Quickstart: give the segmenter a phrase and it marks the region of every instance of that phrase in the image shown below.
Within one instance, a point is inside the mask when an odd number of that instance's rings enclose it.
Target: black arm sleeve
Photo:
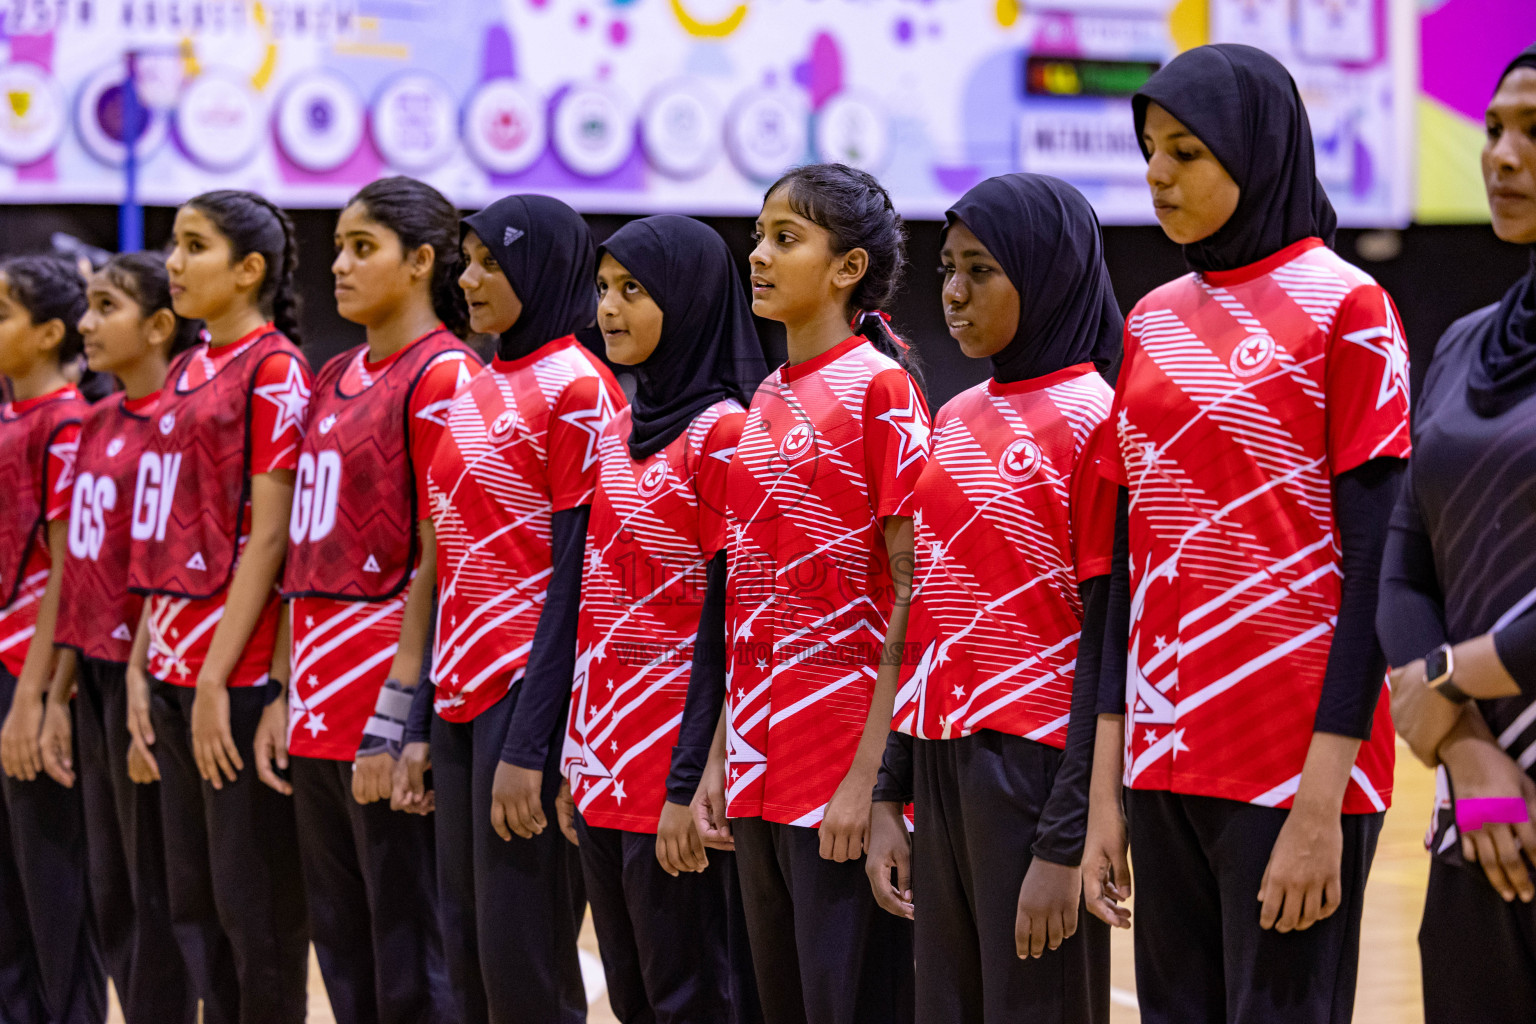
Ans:
[[[1536,695],[1536,608],[1526,612],[1494,635],[1495,650],[1501,662],[1520,687],[1523,695]]]
[[[437,595],[434,588],[430,615],[428,639],[422,660],[417,686],[403,732],[402,743],[429,742],[431,717],[433,713],[435,697],[435,687],[431,675],[436,632]]]
[[[1101,655],[1098,669],[1096,715],[1125,713],[1131,601],[1128,506],[1128,492],[1121,487],[1117,500],[1112,562],[1103,612]],[[1089,628],[1088,609],[1085,604],[1085,637]]]
[[[706,588],[697,631],[684,711],[677,740],[672,752],[670,769],[666,784],[666,800],[671,803],[688,805],[692,800],[703,774],[725,697],[726,657],[725,618],[728,569],[726,553],[722,550],[711,559],[706,570]]]
[[[895,802],[903,804],[911,802],[913,795],[912,761],[913,757],[913,736],[892,730],[888,736],[872,797],[874,802]]]
[[[1392,514],[1383,553],[1376,619],[1377,634],[1387,661],[1393,668],[1406,665],[1446,642],[1447,634],[1444,616],[1444,601],[1435,566],[1432,543],[1419,512],[1413,484],[1413,467],[1411,462],[1404,473]]]
[[[1388,664],[1376,631],[1377,606],[1384,546],[1405,463],[1403,459],[1382,457],[1371,460],[1336,477],[1333,483],[1335,521],[1340,538],[1342,579],[1339,609],[1313,730],[1365,740],[1370,738],[1372,722]]]
[[[1084,581],[1079,588],[1084,610],[1084,619],[1074,677],[1068,729],[1064,754],[1039,822],[1032,850],[1033,855],[1057,864],[1075,866],[1080,863],[1086,835],[1089,790],[1096,734],[1102,635],[1109,590],[1109,576],[1103,575]]]
[[[531,770],[544,770],[551,747],[564,727],[573,683],[577,626],[590,506],[584,505],[554,513],[551,523],[552,573],[527,663],[500,760]]]

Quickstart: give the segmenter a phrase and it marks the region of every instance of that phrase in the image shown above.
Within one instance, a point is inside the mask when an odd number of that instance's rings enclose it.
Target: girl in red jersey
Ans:
[[[198,342],[199,325],[174,314],[163,255],[141,252],[115,255],[89,280],[88,308],[79,325],[90,370],[123,386],[92,408],[83,425],[77,459],[62,607],[55,642],[79,654],[77,717],[80,778],[89,825],[86,836],[92,870],[91,894],[102,948],[127,1022],[194,1022],[198,1007],[171,927],[159,786],[134,784],[152,778],[148,764],[138,760],[127,727],[125,670],[144,600],[127,589],[132,494],[139,457],[155,425],[153,415],[171,358]]]
[[[752,1020],[756,997],[748,958],[740,957],[743,978],[734,973],[728,911],[738,901],[731,854],[719,851],[707,860],[687,806],[698,784],[699,768],[669,781],[675,745],[690,747],[700,769],[714,732],[712,719],[700,738],[679,736],[691,665],[706,654],[692,650],[703,609],[723,612],[725,479],[752,391],[766,373],[760,344],[730,251],[717,233],[694,219],[662,215],[628,223],[599,247],[598,318],[610,361],[635,369],[635,401],[611,420],[598,443],[599,470],[582,581],[574,686],[562,765],[577,814],[569,838],[577,842],[613,1009],[620,1020],[670,1022]],[[658,835],[658,819],[668,817],[678,826],[678,838]]]
[[[904,260],[904,232],[887,193],[872,176],[842,165],[813,165],[793,170],[768,190],[757,224],[758,243],[751,256],[753,311],[786,325],[789,359],[756,390],[728,476],[729,590],[725,627],[729,648],[725,726],[696,803],[703,831],[714,841],[733,837],[751,946],[766,1021],[826,1024],[913,1019],[911,925],[878,910],[863,872],[873,789],[895,696],[893,680],[877,676],[888,615],[902,602],[910,579],[911,519],[900,512],[927,460],[929,420],[923,394],[903,364],[907,353],[878,309],[892,297]]]
[[[930,459],[905,509],[915,513],[916,570],[909,614],[893,616],[887,646],[913,652],[899,667],[901,687],[872,820],[874,839],[866,867],[878,902],[892,913],[915,918],[917,1018],[958,1022],[1091,1022],[1109,1019],[1109,929],[1091,916],[1078,927],[1079,863],[1087,817],[1097,675],[1091,668],[1102,639],[1083,630],[1084,607],[1102,606],[1107,591],[1116,492],[1091,463],[1090,438],[1108,414],[1112,392],[1102,376],[1118,359],[1123,321],[1112,292],[1094,211],[1080,193],[1059,179],[1015,173],[973,187],[950,211],[941,257],[946,321],[966,356],[991,360],[992,378],[956,396],[936,416]],[[909,840],[901,808],[911,798],[918,828]]]
[[[273,1024],[304,1019],[307,935],[292,803],[262,783],[251,763],[258,730],[282,730],[284,681],[271,675],[278,643],[280,598],[277,586],[286,549],[294,480],[310,397],[310,369],[292,340],[297,328],[294,230],[283,212],[251,192],[223,191],[201,195],[178,209],[167,267],[175,312],[205,321],[209,339],[176,359],[154,412],[155,427],[138,462],[131,528],[129,587],[148,596],[128,664],[129,725],[141,755],[159,777],[172,919],[206,1021]]]
[[[597,440],[625,399],[611,373],[573,337],[594,318],[595,249],[584,220],[565,204],[544,196],[512,196],[463,221],[462,248],[467,265],[460,279],[475,332],[500,334],[497,358],[455,398],[427,476],[437,556],[438,604],[432,689],[418,691],[417,705],[434,709],[424,738],[418,713],[400,766],[399,805],[419,806],[428,753],[434,772],[440,916],[457,1019],[476,1021],[580,1021],[587,1005],[575,946],[584,906],[577,854],[552,826],[566,704],[570,697],[581,562],[597,469]]]
[[[428,516],[424,479],[455,391],[480,365],[456,334],[468,325],[458,278],[458,212],[437,190],[412,178],[396,177],[372,182],[350,200],[338,219],[333,273],[340,315],[367,328],[367,343],[333,358],[317,376],[308,432],[301,447],[284,586],[290,605],[292,645],[287,752],[293,784],[273,775],[264,747],[256,747],[257,769],[273,788],[294,794],[312,935],[331,1005],[341,1021],[406,1023],[436,1021],[450,1000],[435,913],[435,862],[431,818],[391,811],[387,802],[409,708],[428,648],[436,549],[417,536]]]
[[[1132,101],[1155,209],[1166,234],[1181,244],[1193,272],[1153,291],[1132,310],[1101,467],[1129,496],[1119,519],[1101,675],[1116,693],[1099,725],[1084,878],[1087,908],[1114,924],[1128,924],[1122,777],[1138,876],[1135,938],[1138,998],[1145,1022],[1346,1022],[1352,1016],[1364,887],[1392,784],[1393,732],[1382,693],[1386,668],[1374,625],[1382,546],[1408,443],[1407,351],[1392,301],[1377,283],[1331,251],[1335,214],[1314,174],[1312,137],[1296,86],[1279,62],[1251,47],[1218,44],[1185,52],[1156,74]]]
[[[105,976],[89,902],[83,811],[70,766],[70,691],[75,669],[74,652],[55,653],[55,643],[80,424],[88,408],[60,368],[77,357],[82,343],[76,326],[85,308],[84,283],[71,263],[55,257],[21,257],[0,264],[0,371],[10,383],[12,399],[0,407],[0,478],[7,488],[0,510],[0,712],[5,713],[0,735],[0,990],[0,1020],[97,1024],[106,1014]],[[49,737],[43,734],[48,718],[58,719]]]

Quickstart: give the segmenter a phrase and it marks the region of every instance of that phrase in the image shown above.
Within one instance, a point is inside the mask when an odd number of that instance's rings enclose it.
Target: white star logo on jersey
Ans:
[[[1037,443],[1029,438],[1018,438],[1009,444],[999,459],[998,470],[1003,479],[1016,484],[1026,482],[1037,472],[1043,461],[1043,454]]]
[[[253,393],[274,405],[277,411],[271,441],[277,441],[291,428],[303,433],[310,397],[310,390],[303,379],[302,371],[297,360],[289,360],[287,377],[279,383],[265,385],[255,388]]]
[[[608,393],[604,390],[599,392],[599,403],[593,408],[579,410],[560,416],[561,421],[569,424],[586,434],[586,448],[582,465],[583,470],[589,469],[596,461],[599,439],[606,423],[612,414]]]
[[[890,424],[896,432],[899,447],[895,472],[899,474],[915,461],[926,456],[930,430],[927,414],[915,390],[911,388],[907,406],[899,409],[894,408],[875,418]]]
[[[778,455],[786,462],[792,462],[809,451],[813,444],[814,432],[813,428],[807,423],[797,423],[783,436],[778,447]]]
[[[324,714],[320,712],[315,712],[311,711],[308,715],[303,727],[307,729],[311,732],[312,738],[317,738],[320,733],[328,729],[324,722]]]
[[[612,773],[603,763],[591,745],[588,733],[599,710],[595,704],[588,704],[589,673],[583,659],[578,659],[575,706],[579,717],[581,708],[589,707],[589,717],[584,721],[578,720],[578,730],[582,736],[579,748],[575,748],[575,744],[567,744],[566,751],[570,757],[569,770],[573,780],[579,782],[583,777],[597,779],[612,779]]]
[[[613,789],[613,796],[616,803],[621,803],[625,796],[623,785],[621,781],[615,779]]]
[[[1238,344],[1233,350],[1229,360],[1230,369],[1237,377],[1248,377],[1256,375],[1266,367],[1274,356],[1276,351],[1276,344],[1273,338],[1266,334],[1253,334]]]
[[[59,493],[72,487],[75,474],[75,467],[79,444],[78,439],[69,441],[56,443],[49,446],[49,456],[62,464],[57,481],[54,487],[54,492]]]
[[[110,458],[114,458],[121,453],[125,445],[125,440],[121,437],[116,437],[111,440],[106,449],[106,455]]]
[[[1380,409],[1398,394],[1406,395],[1408,391],[1408,355],[1406,345],[1403,341],[1396,317],[1389,304],[1386,309],[1387,325],[1370,327],[1343,335],[1344,340],[1383,357],[1384,365],[1375,407]]]

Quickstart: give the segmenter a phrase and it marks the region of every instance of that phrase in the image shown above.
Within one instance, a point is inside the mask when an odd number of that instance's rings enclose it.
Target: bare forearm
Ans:
[[[1361,743],[1360,739],[1337,734],[1319,732],[1313,734],[1293,805],[1294,809],[1313,811],[1333,817],[1340,813],[1353,766]]]
[[[227,592],[223,615],[215,629],[200,679],[224,685],[236,667],[272,595],[286,552],[286,532],[280,537],[259,537],[253,534],[243,552]]]

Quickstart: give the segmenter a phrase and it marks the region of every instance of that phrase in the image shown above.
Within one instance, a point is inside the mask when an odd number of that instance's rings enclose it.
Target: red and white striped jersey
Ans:
[[[37,450],[46,451],[41,464],[28,468],[27,476],[34,486],[41,485],[40,510],[45,523],[67,518],[71,506],[80,431],[80,417],[89,410],[73,385],[45,395],[0,405],[0,445],[24,445],[23,432],[37,428],[46,419],[47,436]],[[20,675],[35,628],[38,609],[52,565],[45,532],[32,535],[23,555],[10,603],[0,610],[0,664],[14,676]],[[7,486],[25,486],[26,481],[9,481]],[[44,415],[42,407],[59,403]]]
[[[1110,571],[1116,488],[1093,467],[1089,440],[1108,414],[1113,391],[1089,363],[1036,379],[1005,383],[989,380],[960,394],[940,410],[935,422],[930,459],[902,513],[915,515],[916,578],[893,728],[925,740],[949,739],[988,729],[1064,748],[1082,617],[1078,583]]]
[[[308,414],[312,376],[304,360],[282,352],[264,360],[254,379],[248,434],[248,477],[295,468]],[[224,613],[227,586],[209,599],[197,600],[158,594],[149,596],[149,675],[174,685],[195,686],[217,625]],[[237,687],[265,684],[278,632],[280,592],[276,582],[227,685]],[[220,347],[203,346],[195,350],[176,386],[184,392],[199,388],[260,338],[260,330],[249,339]],[[243,550],[251,530],[251,510],[248,496],[242,512],[236,559]]]
[[[590,503],[596,485],[599,439],[610,418],[628,403],[611,372],[571,336],[550,342],[518,360],[496,360],[461,391],[448,410],[448,423],[428,472],[429,502],[437,540],[438,608],[433,673],[437,713],[450,722],[470,721],[505,695],[525,667],[551,574],[551,516],[556,512]]]
[[[152,415],[159,398],[158,392],[131,401],[121,392],[102,399],[90,410],[82,426],[70,520],[68,554],[63,569],[63,587],[55,643],[75,648],[82,656],[118,663],[127,663],[145,599],[128,589],[131,514],[138,462],[150,433],[157,428]]]
[[[627,444],[632,428],[628,409],[613,418],[599,443],[600,471],[589,524],[587,558],[583,573],[574,686],[561,767],[588,825],[654,834],[665,799],[665,785],[685,703],[709,560],[725,545],[726,476],[746,416],[739,402],[725,399],[702,411],[682,434],[661,451],[638,463],[631,458]]]
[[[1407,350],[1396,311],[1383,288],[1313,238],[1294,244],[1258,264],[1228,272],[1186,275],[1141,299],[1127,321],[1125,353],[1100,470],[1129,489],[1132,602],[1127,687],[1126,782],[1134,786],[1287,808],[1296,791],[1313,729],[1340,599],[1340,552],[1332,505],[1332,479],[1376,457],[1405,457],[1409,454]],[[1381,811],[1391,799],[1394,734],[1385,697],[1378,704],[1371,738],[1360,750],[1342,808],[1347,813]]]
[[[413,572],[406,590],[381,601],[348,601],[319,597],[297,597],[291,600],[291,684],[289,690],[289,751],[298,756],[344,760],[353,759],[397,649]],[[453,348],[437,356],[427,365],[411,394],[408,408],[410,465],[415,468],[416,507],[424,517],[428,508],[425,473],[445,427],[447,411],[458,388],[469,382],[480,367],[466,352]],[[354,398],[364,393],[406,350],[374,363],[366,362],[366,347],[350,359],[338,385],[343,394]],[[314,403],[313,418],[322,425],[327,412],[323,394]],[[349,477],[341,473],[342,487]]]
[[[925,399],[906,371],[857,335],[813,359],[779,368],[756,390],[728,477],[729,584],[727,605],[728,671],[728,814],[752,818],[815,827],[853,759],[867,717],[894,592],[883,537],[883,519],[900,513],[927,461],[930,425]]]

